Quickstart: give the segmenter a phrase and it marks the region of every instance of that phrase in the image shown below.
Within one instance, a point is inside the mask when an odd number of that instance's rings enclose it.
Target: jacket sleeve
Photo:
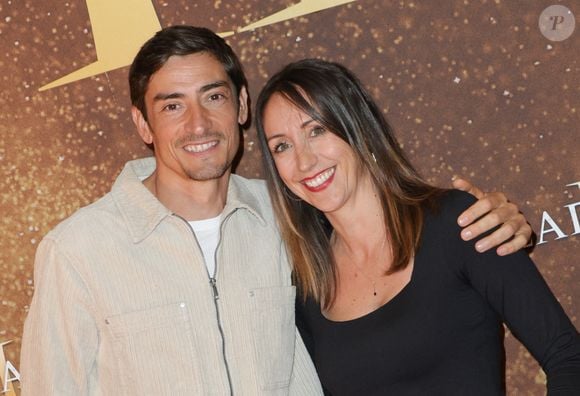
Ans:
[[[314,396],[323,394],[322,388],[314,366],[298,330],[296,328],[296,337],[293,369],[289,391],[289,395],[303,396],[304,395]]]
[[[21,387],[23,396],[44,395],[86,395],[91,393],[91,370],[93,370],[98,346],[98,337],[96,325],[91,314],[91,300],[85,283],[66,255],[60,251],[54,240],[46,238],[40,244],[36,255],[34,275],[35,289],[31,305],[24,327],[21,354]]]

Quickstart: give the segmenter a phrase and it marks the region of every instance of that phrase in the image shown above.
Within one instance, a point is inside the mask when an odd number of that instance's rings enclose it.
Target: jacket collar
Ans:
[[[160,223],[166,218],[174,214],[167,208],[145,187],[142,181],[154,172],[156,164],[154,157],[128,161],[113,185],[111,192],[113,199],[119,210],[128,229],[134,244],[142,241],[155,230]],[[222,215],[222,219],[239,209],[246,209],[259,220],[262,225],[266,225],[263,205],[246,184],[244,178],[232,174],[229,181],[226,204]]]

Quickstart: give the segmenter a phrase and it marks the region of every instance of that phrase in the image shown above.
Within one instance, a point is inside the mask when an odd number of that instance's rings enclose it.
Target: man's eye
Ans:
[[[226,97],[223,94],[219,93],[214,93],[209,96],[209,100],[212,101],[216,101],[224,99]]]
[[[290,144],[286,142],[282,142],[273,146],[273,153],[280,153],[290,148]]]
[[[163,108],[164,111],[174,111],[178,109],[178,104],[172,103],[170,104],[168,104],[165,106]]]

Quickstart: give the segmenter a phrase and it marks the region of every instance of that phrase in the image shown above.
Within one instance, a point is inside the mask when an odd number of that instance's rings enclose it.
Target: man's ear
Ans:
[[[151,130],[147,121],[140,110],[136,107],[132,105],[131,112],[132,120],[136,127],[139,134],[144,142],[149,145],[153,143],[153,136]]]
[[[247,90],[245,86],[243,86],[240,91],[238,100],[239,104],[238,115],[238,124],[243,125],[245,124],[248,119],[248,110],[249,112],[248,105],[248,95]]]

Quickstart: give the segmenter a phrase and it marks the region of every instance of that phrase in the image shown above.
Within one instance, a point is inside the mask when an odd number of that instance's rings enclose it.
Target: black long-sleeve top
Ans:
[[[505,393],[505,378],[504,323],[538,361],[547,374],[549,395],[580,395],[580,337],[533,263],[524,251],[501,258],[495,252],[479,253],[474,250],[474,243],[461,240],[457,218],[474,200],[469,194],[451,190],[441,198],[438,212],[427,212],[420,247],[416,253],[411,280],[397,296],[375,311],[357,319],[341,322],[330,321],[322,315],[319,304],[309,298],[304,305],[301,298],[297,299],[297,324],[312,356],[324,387],[331,395],[499,395]]]

